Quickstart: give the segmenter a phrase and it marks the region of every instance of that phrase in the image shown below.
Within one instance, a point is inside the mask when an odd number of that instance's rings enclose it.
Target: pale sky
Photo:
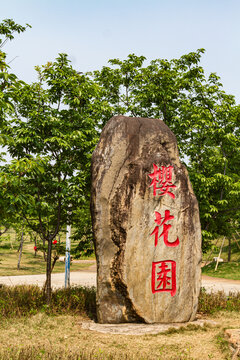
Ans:
[[[221,78],[225,91],[236,96],[237,101],[240,102],[240,47],[239,43],[240,35],[240,0],[123,0],[119,1],[107,0],[6,0],[1,2],[0,11],[0,20],[11,18],[21,25],[28,23],[33,26],[4,47],[4,51],[8,53],[8,61],[16,57],[11,64],[12,70],[22,79],[29,82],[36,80],[34,66],[44,64],[48,61],[53,61],[60,52],[67,53],[72,61],[73,67],[83,72],[99,69],[111,58],[125,59],[128,54],[144,55],[149,61],[158,58],[172,59],[200,48],[205,48],[207,52],[203,55],[202,64],[207,73],[216,72]]]

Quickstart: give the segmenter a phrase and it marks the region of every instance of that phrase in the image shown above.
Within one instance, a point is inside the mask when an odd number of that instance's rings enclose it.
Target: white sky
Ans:
[[[33,26],[4,47],[4,51],[8,53],[8,60],[18,57],[11,63],[12,69],[21,79],[30,82],[36,80],[34,66],[44,64],[48,61],[53,61],[61,51],[68,54],[74,67],[83,72],[98,69],[105,65],[110,58],[116,58],[125,59],[128,54],[144,55],[149,60],[160,58],[175,58],[199,48],[205,48],[206,52],[202,60],[202,65],[207,73],[216,72],[221,78],[225,91],[236,96],[238,102],[240,98],[239,92],[240,82],[240,0],[100,0],[7,0],[1,2],[0,11],[0,21],[7,18],[11,18],[21,25],[28,23]]]

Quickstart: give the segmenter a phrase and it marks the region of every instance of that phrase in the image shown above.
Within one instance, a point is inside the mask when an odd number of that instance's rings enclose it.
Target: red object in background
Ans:
[[[165,210],[165,217],[162,217],[160,213],[156,211],[155,212],[156,219],[154,220],[157,225],[153,231],[150,235],[155,235],[155,247],[156,247],[158,243],[158,238],[159,240],[162,235],[166,246],[171,247],[175,247],[179,245],[179,240],[178,236],[177,239],[173,242],[169,242],[168,239],[168,232],[172,225],[168,224],[165,223],[168,221],[174,219],[174,216],[170,214],[170,212],[169,210]],[[163,230],[159,237],[158,233],[159,235],[159,227],[162,226],[163,226]]]
[[[54,240],[53,243],[54,245],[57,244],[57,240]]]
[[[167,260],[165,261],[153,262],[152,265],[152,293],[161,292],[170,292],[173,297],[176,293],[176,262],[171,260]]]
[[[37,251],[37,247],[35,245],[34,247],[34,251]]]
[[[171,188],[176,188],[176,187],[172,182],[172,176],[173,166],[167,166],[169,167],[162,166],[158,168],[158,166],[154,164],[153,163],[154,172],[148,175],[152,180],[152,181],[149,187],[153,186],[153,195],[155,196],[157,195],[162,196],[166,194],[167,194],[174,199],[175,199],[175,195],[171,192],[168,190]],[[158,195],[157,193],[158,190]]]

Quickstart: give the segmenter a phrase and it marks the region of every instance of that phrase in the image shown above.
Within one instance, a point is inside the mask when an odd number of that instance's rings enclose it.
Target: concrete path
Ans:
[[[202,285],[208,292],[222,290],[227,294],[231,291],[240,291],[240,281],[231,280],[214,278],[202,275]],[[37,285],[42,287],[45,281],[45,273],[40,275],[31,275],[9,276],[0,276],[0,284],[11,285],[18,285],[22,284]],[[70,280],[71,286],[77,285],[86,286],[96,286],[96,271],[85,271],[71,272],[70,276]],[[56,273],[52,275],[52,288],[60,288],[64,286],[65,273]]]
[[[202,276],[202,287],[203,287],[209,292],[214,291],[212,292],[220,291],[224,291],[228,296],[229,292],[240,292],[240,281],[238,280],[231,280],[219,278],[215,278],[203,275]]]
[[[8,276],[0,276],[0,284],[9,285],[21,285],[23,284],[43,286],[46,279],[46,274],[41,274],[39,275],[30,275]],[[90,272],[80,271],[78,272],[70,272],[70,282],[71,286],[79,285],[84,286],[96,286],[96,272]],[[54,289],[64,287],[65,279],[65,273],[53,273],[52,276],[52,286]]]

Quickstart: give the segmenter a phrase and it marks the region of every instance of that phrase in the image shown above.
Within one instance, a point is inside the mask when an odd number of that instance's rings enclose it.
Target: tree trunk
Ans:
[[[225,237],[224,237],[222,241],[221,247],[220,250],[217,260],[215,268],[215,271],[217,271],[218,264],[220,259],[223,246],[224,245]]]
[[[231,260],[231,244],[232,246],[231,242],[231,238],[228,238],[228,262],[232,261]]]
[[[44,261],[47,261],[46,253],[44,249],[43,251],[43,255]],[[45,246],[45,242],[46,242],[44,238],[43,240],[43,246]]]
[[[51,269],[51,273],[52,273],[56,262],[59,258],[59,256],[55,256],[52,262]],[[45,293],[46,292],[47,284],[47,278],[46,280],[43,287],[43,292]]]
[[[237,245],[237,246],[240,251],[240,245],[239,245],[237,240],[235,236],[236,235],[233,235],[233,239]]]
[[[17,266],[17,270],[20,270],[20,265],[22,254],[23,246],[24,238],[23,240],[23,235],[24,233],[22,232],[20,245],[19,248],[20,254],[19,252],[19,257]]]
[[[51,272],[52,268],[51,263],[52,242],[52,241],[48,239],[48,246],[47,257],[46,274],[46,290],[47,304],[50,305],[51,299]]]
[[[6,228],[2,231],[1,229],[0,232],[0,236],[1,236],[5,233],[6,233],[9,228],[10,227],[4,227]]]
[[[204,265],[205,267],[211,258],[214,251],[214,246],[210,253],[206,261],[205,261]],[[216,241],[215,247],[216,245],[216,248],[220,239],[219,237]]]
[[[52,274],[55,264],[59,258],[59,256],[55,256],[52,263],[51,272]]]
[[[37,248],[37,243],[36,238],[38,237],[34,236],[35,249]],[[34,256],[36,257],[37,253],[37,250],[35,250],[35,254]]]

